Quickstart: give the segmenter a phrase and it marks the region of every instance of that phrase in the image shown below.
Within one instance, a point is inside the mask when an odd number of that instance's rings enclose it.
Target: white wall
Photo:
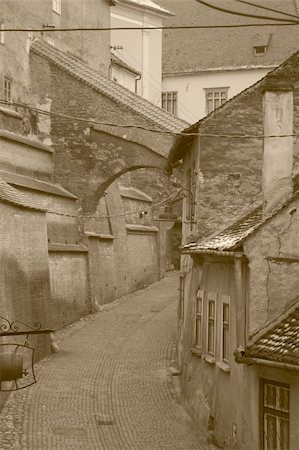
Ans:
[[[122,49],[114,51],[116,55],[125,62],[138,71],[142,73],[141,80],[137,82],[138,89],[137,93],[158,106],[161,106],[161,95],[162,85],[161,76],[162,70],[161,66],[162,58],[162,30],[134,30],[130,31],[116,30],[111,32],[111,46],[122,46]],[[164,18],[159,14],[153,13],[144,9],[129,5],[118,3],[115,7],[111,8],[111,27],[154,27],[161,26]]]
[[[228,99],[233,97],[259,80],[265,76],[271,69],[251,69],[210,72],[205,72],[194,74],[163,76],[163,91],[178,91],[178,116],[182,119],[188,122],[193,123],[207,115],[206,109],[205,88],[213,88],[229,87],[228,92]]]
[[[116,82],[130,90],[130,91],[135,92],[135,80],[137,76],[138,75],[135,76],[127,71],[120,68],[116,66],[112,66],[111,69],[111,79]]]

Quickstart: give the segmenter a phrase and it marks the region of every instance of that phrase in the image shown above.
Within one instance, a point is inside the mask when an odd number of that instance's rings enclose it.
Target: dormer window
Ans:
[[[268,47],[264,46],[255,46],[254,49],[254,55],[259,56],[261,56],[265,54],[266,52],[266,48]]]

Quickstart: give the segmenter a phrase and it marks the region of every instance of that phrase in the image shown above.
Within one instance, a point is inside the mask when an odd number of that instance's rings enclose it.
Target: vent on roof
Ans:
[[[255,46],[254,49],[254,55],[259,56],[264,55],[266,52],[266,48],[268,47],[264,46]]]

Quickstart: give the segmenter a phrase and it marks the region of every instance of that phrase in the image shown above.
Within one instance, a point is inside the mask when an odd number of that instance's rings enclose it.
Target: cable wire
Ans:
[[[243,0],[233,0],[239,3],[245,4],[251,6],[265,10],[272,12],[273,12],[297,19],[298,21],[298,15],[291,14],[281,11],[267,7],[260,5],[258,5],[258,4]]]
[[[263,26],[290,26],[299,24],[299,19],[296,21],[290,20],[287,22],[281,19],[268,17],[263,17],[269,20],[274,20],[283,23],[254,23],[240,24],[206,25],[171,26],[149,27],[107,27],[85,28],[58,28],[48,29],[40,28],[36,29],[30,28],[7,28],[2,31],[9,32],[32,32],[49,33],[58,32],[91,31],[125,31],[148,30],[171,30],[194,29],[211,29],[252,27]],[[224,10],[218,7],[213,6],[206,3],[201,0],[194,0],[212,8],[219,10],[223,12],[227,12],[232,14],[245,16],[247,17],[260,18],[257,16],[253,16],[231,11],[229,10]]]
[[[218,6],[212,5],[202,0],[195,0],[199,3],[212,9],[214,9],[218,11],[228,13],[230,14],[248,18],[261,19],[271,20],[279,22],[283,22],[286,23],[284,19],[277,18],[273,17],[258,15],[249,14],[223,8]],[[288,19],[288,23],[299,24],[299,19],[296,20]]]
[[[151,128],[144,127],[140,125],[134,124],[123,124],[108,122],[101,121],[90,119],[85,119],[80,117],[67,115],[56,113],[51,112],[34,107],[21,103],[8,101],[0,98],[0,104],[4,104],[8,106],[16,106],[30,110],[45,115],[55,117],[61,119],[79,122],[88,123],[91,128],[93,124],[94,125],[100,125],[109,126],[117,128],[134,128],[155,133],[163,134],[167,134],[175,137],[176,136],[193,137],[191,136],[224,138],[239,139],[241,138],[248,139],[281,138],[286,137],[298,137],[299,135],[298,133],[287,134],[277,135],[266,135],[262,134],[258,135],[242,134],[226,134],[204,133],[196,132],[188,133],[163,130],[159,130]]]

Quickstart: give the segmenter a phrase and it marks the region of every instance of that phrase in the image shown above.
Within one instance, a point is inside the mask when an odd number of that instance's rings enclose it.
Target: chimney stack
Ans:
[[[293,172],[293,136],[286,136],[284,137],[264,137],[264,144],[262,179],[263,205],[263,220],[267,219],[271,214],[277,210],[292,196],[293,192],[292,172]],[[264,136],[281,136],[293,134],[293,89],[289,86],[266,86],[264,90]]]

